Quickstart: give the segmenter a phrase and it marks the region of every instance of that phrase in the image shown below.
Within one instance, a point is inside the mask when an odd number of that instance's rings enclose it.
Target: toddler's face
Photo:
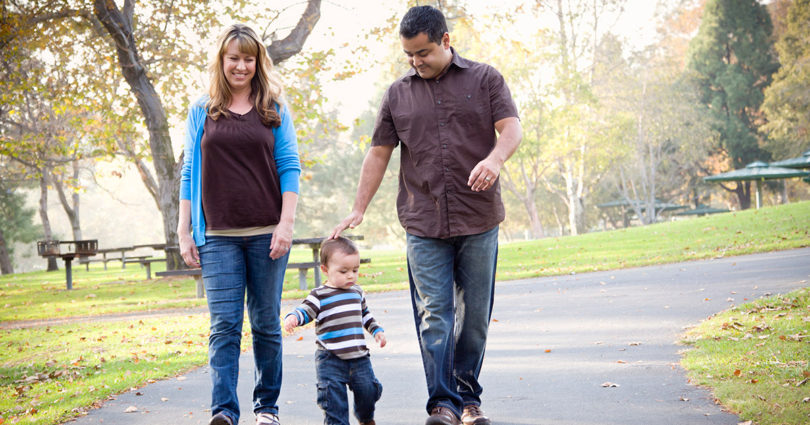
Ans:
[[[348,255],[339,251],[335,251],[327,263],[321,266],[323,271],[327,276],[327,281],[326,285],[335,288],[346,289],[357,283],[358,273],[360,262],[360,257],[357,253]]]

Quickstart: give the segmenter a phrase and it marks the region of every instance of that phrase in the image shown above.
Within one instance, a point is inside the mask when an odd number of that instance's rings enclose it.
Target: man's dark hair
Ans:
[[[425,33],[430,41],[435,43],[441,45],[443,35],[448,32],[446,21],[444,16],[440,10],[431,6],[418,6],[410,8],[403,18],[400,24],[400,35],[406,39],[411,39],[415,37],[420,33]]]
[[[352,241],[344,237],[340,236],[334,239],[326,239],[321,243],[320,250],[320,260],[321,264],[328,265],[328,261],[336,251],[341,252],[346,255],[350,255],[359,253],[358,249]]]

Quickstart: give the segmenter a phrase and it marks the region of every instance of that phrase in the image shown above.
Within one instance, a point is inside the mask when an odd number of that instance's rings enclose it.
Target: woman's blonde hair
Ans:
[[[218,49],[212,53],[209,65],[210,82],[209,86],[208,115],[216,121],[220,116],[230,117],[228,107],[232,100],[232,94],[223,70],[223,58],[228,46],[232,41],[236,41],[240,52],[256,57],[256,71],[251,81],[251,97],[263,124],[269,127],[279,127],[281,120],[274,104],[282,104],[283,86],[279,77],[273,70],[273,64],[262,42],[251,28],[243,24],[235,24],[226,28],[218,39]]]

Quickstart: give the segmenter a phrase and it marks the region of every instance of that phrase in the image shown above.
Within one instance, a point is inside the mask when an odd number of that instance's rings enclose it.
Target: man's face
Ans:
[[[446,32],[443,36],[441,44],[430,41],[426,33],[421,32],[416,36],[409,39],[401,37],[401,42],[405,53],[408,58],[409,63],[415,70],[422,79],[433,79],[440,75],[449,64],[452,59],[452,54],[449,43],[449,36]]]

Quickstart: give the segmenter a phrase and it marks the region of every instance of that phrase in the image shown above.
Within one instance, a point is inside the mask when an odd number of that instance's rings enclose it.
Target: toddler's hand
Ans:
[[[285,318],[284,323],[284,329],[288,334],[292,332],[295,327],[298,326],[298,320],[296,316],[294,315],[290,315]]]
[[[374,335],[375,341],[378,342],[381,348],[386,346],[387,341],[384,332],[381,331]]]

